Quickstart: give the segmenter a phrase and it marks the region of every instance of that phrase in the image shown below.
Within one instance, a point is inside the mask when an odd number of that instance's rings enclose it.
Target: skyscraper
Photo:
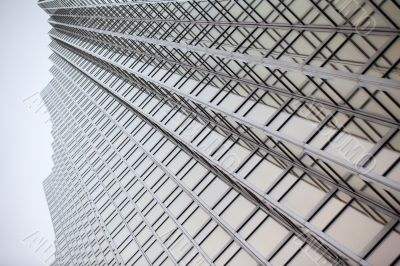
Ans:
[[[390,0],[283,0],[190,0],[130,1],[126,0],[45,0],[38,3],[49,15],[54,80],[41,92],[53,125],[54,169],[44,184],[56,237],[56,265],[369,265],[387,265],[399,262],[400,150],[399,116],[400,112],[399,38],[400,4]]]

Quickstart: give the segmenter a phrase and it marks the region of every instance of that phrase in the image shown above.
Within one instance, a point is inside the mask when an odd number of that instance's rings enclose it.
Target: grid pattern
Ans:
[[[54,170],[44,183],[56,235],[56,265],[296,265],[330,264],[337,265],[387,265],[399,263],[400,159],[399,105],[400,85],[399,65],[400,55],[400,6],[397,1],[381,0],[305,0],[238,0],[205,1],[45,0],[38,3],[50,16],[53,81],[41,92],[53,122]]]

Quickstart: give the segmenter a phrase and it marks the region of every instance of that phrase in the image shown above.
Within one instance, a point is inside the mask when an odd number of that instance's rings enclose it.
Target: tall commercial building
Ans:
[[[400,149],[399,121],[400,117],[400,4],[394,0],[121,0],[45,0],[38,3],[49,15],[54,80],[42,92],[53,126],[54,169],[44,183],[56,237],[56,265],[355,265],[387,265],[399,263]]]

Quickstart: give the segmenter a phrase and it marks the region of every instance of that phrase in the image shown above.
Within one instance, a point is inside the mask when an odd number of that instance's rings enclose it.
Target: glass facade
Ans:
[[[395,0],[211,0],[160,0],[156,1],[100,0],[45,0],[38,3],[49,15],[53,80],[42,92],[53,126],[54,168],[44,185],[56,236],[56,265],[394,265],[400,262],[399,212],[400,208],[400,68],[400,3]]]

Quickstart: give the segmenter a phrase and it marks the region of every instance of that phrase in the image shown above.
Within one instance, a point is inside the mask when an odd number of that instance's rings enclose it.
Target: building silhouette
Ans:
[[[49,15],[53,80],[41,93],[50,114],[53,127],[54,168],[44,185],[56,237],[56,265],[375,265],[399,264],[400,165],[399,160],[400,77],[399,73],[400,43],[399,37],[400,7],[397,1],[257,0],[163,0],[153,1],[103,0],[45,0],[37,3]]]

